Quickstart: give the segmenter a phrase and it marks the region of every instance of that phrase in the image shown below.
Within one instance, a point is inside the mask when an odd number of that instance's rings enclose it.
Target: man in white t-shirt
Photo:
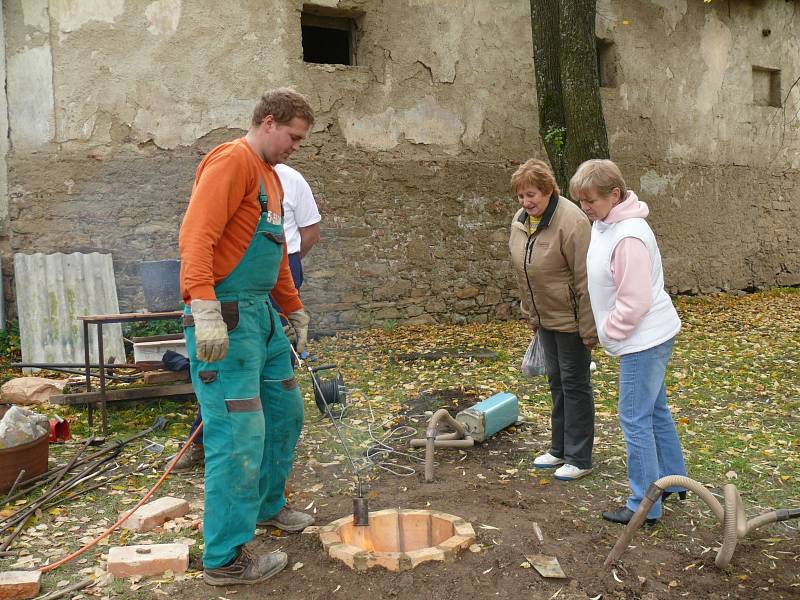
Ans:
[[[284,231],[289,257],[289,262],[295,286],[299,291],[303,281],[303,274],[301,260],[320,239],[320,225],[321,217],[310,186],[299,172],[286,164],[277,164],[274,168],[280,179],[284,192],[283,206],[284,212]]]

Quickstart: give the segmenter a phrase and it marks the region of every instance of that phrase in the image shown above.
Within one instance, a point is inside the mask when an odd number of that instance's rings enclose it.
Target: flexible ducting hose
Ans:
[[[432,415],[427,428],[425,439],[414,439],[410,441],[411,447],[420,447],[425,446],[425,482],[433,482],[434,456],[434,448],[439,447],[462,448],[474,446],[474,439],[466,435],[466,431],[464,425],[453,418],[446,409],[440,409]],[[455,432],[445,434],[438,434],[438,424],[443,419]]]
[[[724,487],[724,506],[719,502],[703,484],[685,476],[671,475],[659,479],[650,485],[637,510],[615,544],[604,563],[604,567],[608,568],[618,560],[624,552],[636,531],[645,520],[650,509],[658,500],[667,487],[683,487],[693,492],[708,505],[714,514],[723,524],[723,542],[715,560],[716,567],[725,568],[730,562],[739,539],[743,538],[752,531],[766,524],[777,522],[800,517],[800,508],[773,510],[747,520],[740,495],[735,485],[727,483]]]

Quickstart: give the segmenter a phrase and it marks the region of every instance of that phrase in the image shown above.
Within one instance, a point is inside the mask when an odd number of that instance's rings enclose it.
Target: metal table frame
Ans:
[[[102,435],[108,435],[107,401],[106,396],[106,377],[104,365],[103,324],[118,324],[134,322],[178,319],[182,317],[182,311],[168,311],[166,312],[142,313],[132,313],[99,315],[77,316],[79,320],[83,322],[83,335],[85,367],[86,392],[92,392],[89,326],[92,324],[97,326],[98,364],[102,366],[99,370],[99,379],[100,405],[102,416]],[[94,403],[89,403],[88,408],[88,426],[93,426]]]

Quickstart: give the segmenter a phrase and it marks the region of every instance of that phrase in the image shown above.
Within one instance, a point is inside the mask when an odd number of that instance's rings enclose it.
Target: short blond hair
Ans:
[[[536,159],[529,159],[516,170],[511,179],[511,186],[512,190],[516,195],[522,188],[531,186],[536,188],[545,193],[560,193],[555,177],[552,170],[548,164],[543,161]]]
[[[264,93],[257,103],[253,112],[251,123],[252,127],[258,127],[268,115],[272,115],[277,123],[286,124],[296,117],[305,120],[311,127],[315,122],[313,110],[305,97],[290,87],[280,87]]]
[[[620,198],[625,199],[627,192],[627,187],[619,167],[613,161],[606,159],[590,159],[580,165],[570,180],[569,191],[573,200],[578,200],[588,192],[593,191],[602,196],[608,196],[617,187],[620,191]]]

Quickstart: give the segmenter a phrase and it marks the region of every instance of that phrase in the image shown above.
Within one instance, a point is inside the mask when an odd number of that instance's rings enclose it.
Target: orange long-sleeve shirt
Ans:
[[[197,169],[191,198],[179,232],[179,249],[181,261],[181,290],[185,304],[194,299],[216,300],[214,286],[231,273],[243,256],[253,237],[261,212],[258,196],[262,180],[268,197],[268,210],[280,215],[283,192],[279,179],[271,166],[261,159],[243,137],[216,147],[202,160]],[[278,277],[271,294],[284,313],[290,313],[303,308],[291,276],[285,244]]]

